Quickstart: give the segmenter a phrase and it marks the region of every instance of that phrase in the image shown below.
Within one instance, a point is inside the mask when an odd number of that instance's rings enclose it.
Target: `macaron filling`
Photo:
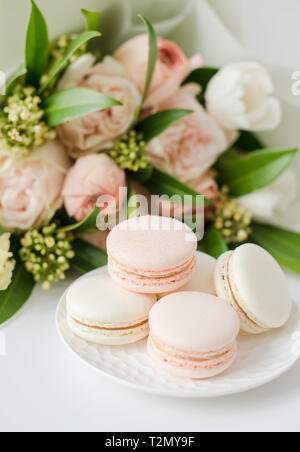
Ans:
[[[189,370],[206,369],[215,369],[219,367],[222,367],[235,358],[237,346],[236,341],[217,351],[213,351],[204,353],[193,353],[177,349],[164,343],[156,337],[155,338],[152,334],[149,339],[149,346],[154,356],[155,356],[161,361],[171,366],[189,369]]]
[[[141,334],[146,337],[149,331],[149,324],[148,319],[133,325],[121,326],[115,327],[111,326],[111,327],[85,323],[76,319],[72,316],[69,316],[68,319],[69,325],[75,327],[77,331],[87,335],[96,335],[102,337],[123,337],[136,335]]]
[[[192,278],[197,262],[195,255],[189,261],[180,266],[178,266],[174,269],[169,269],[159,272],[146,272],[144,271],[136,273],[133,271],[127,270],[110,256],[109,259],[109,271],[112,277],[116,282],[121,283],[128,284],[128,282],[137,289],[146,289],[146,288],[166,291],[170,290],[170,286],[175,285],[176,288],[179,288],[187,283]]]
[[[167,278],[179,275],[188,270],[196,264],[196,257],[194,256],[186,262],[173,268],[169,269],[165,269],[160,271],[148,270],[139,270],[134,268],[130,268],[125,266],[120,263],[113,257],[109,256],[109,264],[123,273],[127,275],[138,277],[153,278],[157,279],[158,278]]]
[[[137,328],[144,325],[148,323],[148,319],[145,320],[137,324],[129,326],[119,327],[106,327],[88,324],[80,321],[71,316],[71,319],[78,324],[84,327],[91,328],[104,331],[120,331],[125,330],[129,328]]]

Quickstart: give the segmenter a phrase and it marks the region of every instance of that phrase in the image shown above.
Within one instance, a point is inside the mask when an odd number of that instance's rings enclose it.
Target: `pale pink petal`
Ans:
[[[187,85],[182,88],[173,96],[159,105],[159,111],[177,108],[186,108],[195,112],[175,124],[158,137],[151,141],[149,145],[149,154],[153,164],[160,169],[173,175],[183,181],[186,182],[202,177],[213,165],[220,154],[226,150],[228,146],[228,139],[225,133],[220,127],[214,118],[209,115],[199,103],[195,97],[197,93],[195,85]]]
[[[114,142],[128,131],[135,117],[141,98],[139,91],[129,79],[125,68],[117,61],[111,57],[106,57],[102,62],[88,69],[84,74],[82,70],[79,70],[75,85],[99,92],[120,101],[123,105],[117,106],[93,113],[77,120],[69,122],[58,127],[59,136],[71,156],[75,158],[87,154],[106,150],[112,147]]]
[[[107,214],[112,214],[118,209],[121,202],[119,195],[119,189],[126,186],[126,180],[125,173],[105,154],[93,154],[78,159],[67,175],[63,190],[62,192],[66,209],[68,213],[71,217],[75,217],[79,222],[91,213],[99,197],[105,195],[110,195],[112,200],[105,209]]]
[[[57,210],[62,204],[61,192],[66,174],[70,164],[66,151],[60,143],[56,141],[52,141],[45,144],[31,153],[29,157],[25,159],[17,159],[12,156],[0,158],[0,225],[6,229],[12,230],[23,231],[28,229],[48,222]]]

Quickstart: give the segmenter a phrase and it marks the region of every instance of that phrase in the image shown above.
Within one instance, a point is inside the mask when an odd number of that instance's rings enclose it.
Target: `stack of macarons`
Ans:
[[[196,256],[197,238],[190,228],[178,221],[173,219],[155,216],[146,216],[125,221],[112,230],[107,241],[107,246],[109,258],[109,275],[95,276],[80,279],[72,285],[67,294],[67,311],[68,323],[72,331],[81,338],[99,345],[125,345],[141,340],[149,335],[149,312],[159,297],[166,293],[176,291],[190,283],[195,270],[198,265]]]
[[[149,354],[159,369],[177,377],[192,379],[206,379],[221,374],[231,366],[237,355],[237,338],[240,330],[252,334],[258,334],[283,326],[290,318],[292,303],[286,279],[280,267],[270,254],[256,245],[246,244],[221,256],[218,260],[197,251],[197,238],[189,227],[174,219],[155,216],[146,216],[127,220],[113,229],[107,240],[108,260],[108,274],[81,279],[71,286],[67,294],[67,312],[68,324],[75,334],[88,341],[101,345],[126,345],[140,340],[149,336],[148,343]]]

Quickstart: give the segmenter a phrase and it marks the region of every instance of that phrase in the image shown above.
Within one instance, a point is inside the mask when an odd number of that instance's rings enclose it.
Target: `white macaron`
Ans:
[[[68,324],[72,331],[78,336],[90,342],[102,345],[120,345],[129,344],[140,340],[148,336],[149,332],[148,316],[151,309],[157,300],[157,297],[153,295],[146,295],[129,292],[118,286],[110,279],[108,275],[93,276],[79,280],[72,285],[67,293],[67,316]]]
[[[216,291],[215,287],[214,276],[217,260],[211,256],[205,253],[201,252],[196,252],[197,263],[196,268],[192,278],[180,291],[199,292],[205,293],[207,294],[216,295]]]
[[[176,291],[175,292],[199,292],[214,295],[216,295],[214,276],[217,260],[211,256],[205,253],[201,252],[196,252],[196,256],[197,262],[195,270],[191,280],[183,287]],[[158,298],[161,299],[168,295],[175,293],[171,292],[163,295],[158,295]]]
[[[228,302],[236,311],[239,315],[241,322],[241,329],[245,332],[252,334],[259,334],[274,329],[282,327],[288,320],[291,314],[292,306],[292,302],[287,280],[282,270],[275,259],[265,249],[253,244],[245,244],[233,251],[226,252],[218,260],[215,271],[215,285],[218,296]]]

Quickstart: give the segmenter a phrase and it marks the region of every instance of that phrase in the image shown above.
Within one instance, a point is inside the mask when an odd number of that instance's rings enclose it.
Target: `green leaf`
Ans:
[[[100,13],[98,12],[90,11],[85,9],[81,9],[81,11],[85,17],[87,25],[87,31],[99,31],[100,27]]]
[[[13,253],[16,264],[13,275],[13,279],[11,284],[7,290],[0,292],[0,324],[2,324],[11,318],[16,313],[17,313],[29,298],[35,285],[32,275],[27,272],[19,256],[19,251],[20,245],[18,237],[12,237],[11,245],[11,249]]]
[[[10,96],[19,78],[23,76],[27,73],[27,69],[26,68],[25,63],[22,63],[17,70],[13,76],[10,80],[6,88],[6,97]]]
[[[48,31],[46,22],[41,12],[33,0],[31,0],[32,8],[31,15],[27,32],[26,43],[26,61],[27,75],[26,79],[28,84],[38,87],[42,76],[46,71],[48,61],[49,43]]]
[[[194,190],[187,185],[170,175],[155,168],[154,169],[151,178],[145,185],[150,190],[151,194],[155,194],[160,196],[165,195],[171,197],[175,195],[179,195],[183,203],[185,201],[184,197],[189,195],[193,197],[192,204],[190,205],[197,206],[195,197],[200,195]],[[212,204],[209,200],[205,199],[205,206]]]
[[[66,226],[60,229],[61,232],[67,232],[86,233],[93,233],[98,231],[97,226],[97,218],[101,211],[100,210],[97,206],[95,206],[93,212],[80,222]]]
[[[43,93],[52,82],[59,74],[63,70],[64,70],[73,54],[85,43],[96,37],[100,37],[102,35],[98,32],[92,31],[89,31],[82,33],[76,38],[71,42],[64,56],[58,59],[54,64],[50,70],[47,80],[42,86],[40,90],[40,94]]]
[[[183,84],[194,83],[201,85],[202,89],[202,93],[205,94],[208,85],[210,81],[219,71],[219,69],[210,67],[202,67],[194,70],[187,78],[184,82]]]
[[[241,131],[240,137],[239,138],[233,146],[234,147],[243,151],[247,151],[247,152],[251,151],[255,151],[260,149],[264,149],[265,147],[258,137],[251,132],[247,131]]]
[[[136,197],[136,192],[129,178],[127,178],[127,185],[128,189],[127,196],[127,218],[129,219],[134,217],[138,215],[136,215],[137,208],[138,210],[138,205]]]
[[[298,150],[296,149],[283,150],[266,149],[264,150],[255,151],[244,156],[238,156],[231,150],[230,155],[226,153],[219,159],[216,165],[221,183],[226,184],[230,189],[232,195],[237,196],[242,196],[260,189],[271,184],[288,168]]]
[[[49,127],[53,127],[82,117],[94,112],[115,106],[123,105],[120,102],[95,91],[84,88],[76,87],[78,88],[72,88],[59,91],[48,97],[45,101],[43,105],[45,112],[46,121]]]
[[[129,172],[130,177],[142,183],[144,183],[148,182],[151,178],[154,170],[153,166],[148,166],[147,168],[138,170],[137,172]]]
[[[76,239],[73,243],[73,248],[75,252],[75,257],[71,263],[72,267],[80,273],[84,274],[99,268],[107,265],[108,260],[107,256],[105,252],[86,242],[80,239]]]
[[[223,153],[219,159],[217,161],[215,165],[218,168],[222,169],[227,166],[229,166],[231,165],[233,161],[237,160],[244,155],[243,153],[237,150],[232,148]]]
[[[177,122],[194,112],[191,110],[175,109],[171,110],[163,111],[148,117],[137,125],[136,130],[143,133],[145,141],[148,142],[157,136],[161,134],[170,127]]]
[[[281,266],[300,274],[300,234],[271,226],[257,224],[253,224],[252,231],[252,240],[257,244],[261,246],[271,253]]]
[[[157,43],[157,36],[155,31],[151,23],[143,16],[140,13],[138,16],[144,23],[147,29],[149,44],[148,61],[145,80],[140,106],[136,114],[136,122],[138,118],[143,104],[143,103],[147,96],[152,80],[156,65],[158,52]]]
[[[206,102],[205,101],[205,94],[209,83],[212,78],[218,73],[219,69],[215,68],[207,67],[203,67],[197,69],[192,72],[184,82],[183,85],[190,83],[195,83],[201,86],[202,89],[200,95],[199,93],[198,99],[201,104],[205,106]]]
[[[199,244],[198,250],[206,253],[218,259],[222,254],[228,251],[228,247],[226,243],[220,233],[215,227],[211,225],[205,232],[204,238]]]
[[[72,225],[76,223],[76,220],[73,218],[69,217],[69,216],[65,208],[66,207],[63,207],[56,212],[55,216],[55,220],[57,220],[58,224],[62,226],[60,227],[64,227]]]

